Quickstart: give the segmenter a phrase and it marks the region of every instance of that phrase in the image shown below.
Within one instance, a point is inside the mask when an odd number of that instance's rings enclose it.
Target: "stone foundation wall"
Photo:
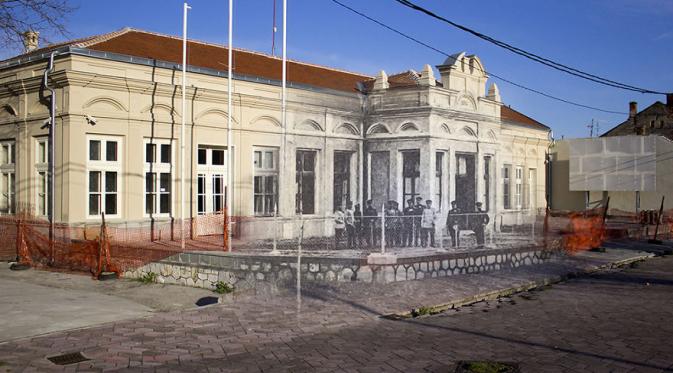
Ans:
[[[337,282],[360,281],[370,283],[386,283],[482,272],[542,263],[552,257],[551,251],[524,249],[505,251],[497,250],[469,253],[436,255],[397,259],[394,264],[377,265],[369,264],[366,258],[347,259],[341,258],[303,258],[300,267],[302,281]],[[151,263],[139,268],[123,273],[125,278],[138,278],[150,272],[157,274],[157,282],[212,289],[219,280],[238,289],[254,288],[256,284],[261,282],[284,286],[296,282],[297,266],[297,257],[281,256],[232,256],[201,253],[182,253],[155,263]]]

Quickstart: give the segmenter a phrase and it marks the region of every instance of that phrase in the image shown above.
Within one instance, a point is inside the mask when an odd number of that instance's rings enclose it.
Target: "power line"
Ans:
[[[623,115],[628,113],[624,112],[609,110],[587,105],[561,98],[552,95],[520,84],[491,72],[488,72],[476,66],[474,68],[485,74],[522,89],[551,99],[571,105],[597,111],[606,113]],[[434,51],[456,61],[457,58],[448,53],[400,31],[359,11],[344,4],[337,0],[331,0],[332,2],[374,23],[399,35],[418,44]]]
[[[571,75],[600,84],[620,89],[649,94],[660,94],[664,95],[667,93],[630,85],[622,83],[580,70],[514,46],[454,22],[431,11],[415,4],[408,0],[394,0],[399,3],[414,10],[418,11],[427,15],[473,35],[514,53],[544,65]]]

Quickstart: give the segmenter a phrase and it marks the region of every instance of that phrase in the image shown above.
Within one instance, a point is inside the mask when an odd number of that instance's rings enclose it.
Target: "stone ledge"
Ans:
[[[392,265],[397,264],[397,255],[393,254],[379,253],[373,253],[367,256],[367,265]]]

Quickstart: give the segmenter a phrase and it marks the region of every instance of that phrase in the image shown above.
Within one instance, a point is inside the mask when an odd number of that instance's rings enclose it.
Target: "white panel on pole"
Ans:
[[[567,140],[569,144],[569,190],[574,191],[656,191],[656,165],[657,161],[656,136],[631,136],[620,136],[578,139]]]

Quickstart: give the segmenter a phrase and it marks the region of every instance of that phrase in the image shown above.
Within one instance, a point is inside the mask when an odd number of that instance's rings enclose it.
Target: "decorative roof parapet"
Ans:
[[[429,64],[426,64],[423,69],[420,76],[419,83],[422,86],[434,86],[436,85],[436,81],[434,76],[434,72],[432,68]]]
[[[488,91],[488,95],[485,97],[487,98],[494,101],[498,102],[502,102],[501,97],[498,86],[497,87],[496,83],[492,83]]]
[[[381,70],[379,74],[376,77],[373,88],[375,90],[384,90],[389,88],[388,76],[387,75],[384,70]]]

